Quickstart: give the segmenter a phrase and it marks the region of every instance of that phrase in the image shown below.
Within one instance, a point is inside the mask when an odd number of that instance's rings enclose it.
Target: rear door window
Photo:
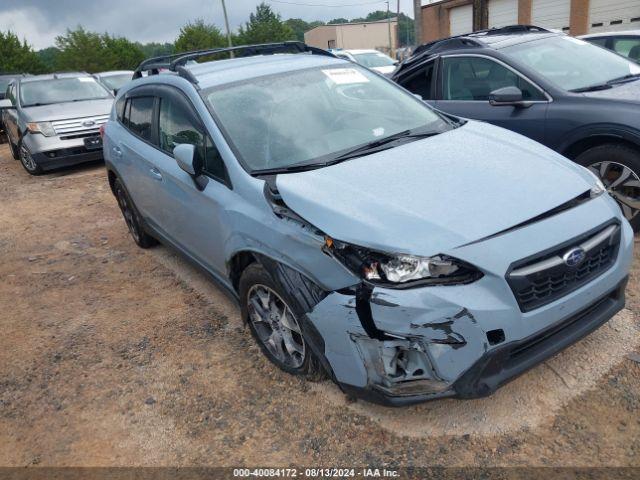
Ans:
[[[149,142],[152,140],[152,124],[154,104],[154,97],[134,97],[128,100],[127,112],[128,120],[128,127],[130,131],[139,137]]]

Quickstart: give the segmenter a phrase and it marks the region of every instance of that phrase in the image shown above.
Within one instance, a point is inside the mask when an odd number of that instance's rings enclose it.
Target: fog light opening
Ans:
[[[487,338],[490,345],[496,345],[501,343],[505,341],[505,335],[503,330],[501,329],[495,329],[497,330],[492,330],[487,332]]]

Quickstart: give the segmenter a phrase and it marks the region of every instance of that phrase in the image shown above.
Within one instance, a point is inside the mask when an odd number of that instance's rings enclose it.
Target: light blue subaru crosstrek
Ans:
[[[483,396],[598,328],[624,306],[624,291],[632,256],[633,234],[620,209],[593,174],[542,145],[499,127],[442,114],[380,75],[301,43],[288,43],[234,48],[236,58],[205,62],[207,54],[220,56],[226,49],[162,57],[143,62],[132,81],[119,92],[111,117],[104,130],[104,151],[109,181],[134,240],[144,249],[159,241],[175,248],[217,280],[239,303],[242,315],[266,357],[283,370],[313,378],[330,377],[348,394],[395,406],[450,396],[467,398]]]

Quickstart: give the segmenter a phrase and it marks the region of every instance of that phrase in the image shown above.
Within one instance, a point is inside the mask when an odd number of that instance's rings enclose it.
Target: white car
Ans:
[[[338,57],[352,61],[370,69],[378,72],[384,75],[390,75],[395,69],[398,62],[387,55],[374,49],[361,49],[357,50],[332,50],[331,52]]]

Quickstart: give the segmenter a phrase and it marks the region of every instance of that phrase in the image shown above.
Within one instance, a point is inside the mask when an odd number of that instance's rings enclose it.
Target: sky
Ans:
[[[54,45],[56,36],[64,33],[67,28],[74,28],[81,25],[88,30],[113,34],[141,42],[171,42],[175,40],[182,25],[199,17],[225,31],[221,0],[0,0],[0,31],[11,30],[38,50]],[[301,18],[307,21],[318,20],[327,21],[337,17],[352,18],[361,17],[374,10],[386,10],[385,1],[365,0],[278,0],[265,0],[284,18]],[[234,30],[248,20],[249,14],[254,10],[259,0],[226,0],[230,28]],[[412,17],[413,0],[400,0],[401,10]],[[397,0],[391,0],[391,10],[396,11]]]

